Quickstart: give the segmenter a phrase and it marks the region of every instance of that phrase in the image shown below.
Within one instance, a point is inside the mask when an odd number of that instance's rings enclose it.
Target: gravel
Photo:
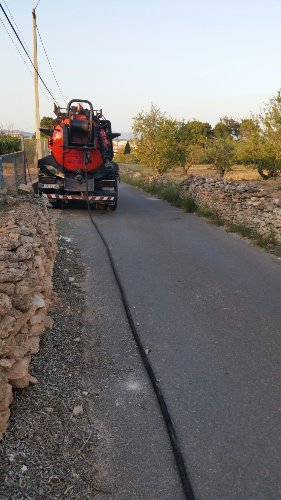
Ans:
[[[70,499],[93,498],[109,498],[107,492],[102,489],[102,468],[95,463],[95,453],[100,440],[99,433],[89,409],[95,397],[83,384],[86,369],[87,375],[91,374],[91,366],[87,366],[87,360],[83,354],[88,341],[83,321],[84,305],[83,279],[85,274],[78,251],[67,239],[62,237],[59,241],[59,248],[54,271],[54,288],[57,294],[54,306],[50,312],[54,320],[54,326],[42,336],[40,352],[32,358],[31,373],[39,381],[25,390],[15,390],[10,427],[0,447],[0,499],[27,499],[66,498]]]

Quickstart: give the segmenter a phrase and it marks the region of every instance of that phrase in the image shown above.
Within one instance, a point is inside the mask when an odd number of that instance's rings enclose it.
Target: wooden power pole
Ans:
[[[38,80],[38,70],[37,47],[36,23],[35,8],[32,10],[33,24],[33,47],[34,69],[34,84],[35,106],[35,111],[36,133],[36,156],[35,160],[37,165],[38,160],[42,158],[41,138],[40,133],[40,124],[39,103]]]

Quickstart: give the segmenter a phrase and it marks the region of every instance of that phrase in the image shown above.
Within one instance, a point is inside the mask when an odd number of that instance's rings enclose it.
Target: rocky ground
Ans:
[[[103,490],[98,470],[95,465],[95,452],[100,440],[98,431],[88,409],[97,395],[83,387],[83,378],[88,370],[90,376],[91,366],[87,366],[83,353],[87,340],[87,332],[83,325],[84,295],[81,285],[85,271],[81,265],[78,252],[67,239],[61,236],[59,242],[59,248],[54,273],[54,288],[58,298],[50,313],[55,321],[51,330],[46,331],[41,341],[41,349],[32,361],[31,374],[39,380],[38,384],[23,390],[16,390],[12,407],[12,416],[10,426],[0,447],[0,499],[23,499],[68,498],[75,499],[99,497],[108,498],[107,492]]]

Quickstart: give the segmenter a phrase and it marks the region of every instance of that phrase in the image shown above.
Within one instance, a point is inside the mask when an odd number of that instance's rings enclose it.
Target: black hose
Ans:
[[[186,500],[195,500],[195,498],[190,480],[187,471],[183,456],[177,436],[172,419],[170,414],[163,394],[142,343],[133,318],[128,301],[126,293],[118,273],[112,253],[106,240],[94,219],[92,215],[89,200],[87,166],[86,167],[86,180],[87,202],[88,211],[90,219],[101,239],[105,247],[111,266],[115,279],[119,289],[122,301],[129,325],[138,348],[143,362],[156,395],[161,411],[167,430],[175,459]]]

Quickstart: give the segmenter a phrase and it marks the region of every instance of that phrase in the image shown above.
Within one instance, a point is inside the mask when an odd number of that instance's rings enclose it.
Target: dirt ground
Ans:
[[[0,500],[21,499],[69,498],[74,499],[89,498],[109,498],[107,492],[103,492],[101,474],[95,463],[96,451],[101,440],[98,429],[89,410],[89,404],[94,405],[97,394],[82,385],[86,372],[91,377],[91,366],[84,355],[88,334],[83,324],[84,294],[80,285],[85,272],[81,265],[78,250],[71,246],[67,238],[62,237],[59,241],[59,249],[54,272],[54,288],[57,294],[57,299],[50,313],[55,320],[52,330],[46,331],[42,339],[39,353],[32,358],[31,373],[40,381],[37,385],[21,390],[16,390],[12,410],[12,416],[9,429],[0,445]]]

